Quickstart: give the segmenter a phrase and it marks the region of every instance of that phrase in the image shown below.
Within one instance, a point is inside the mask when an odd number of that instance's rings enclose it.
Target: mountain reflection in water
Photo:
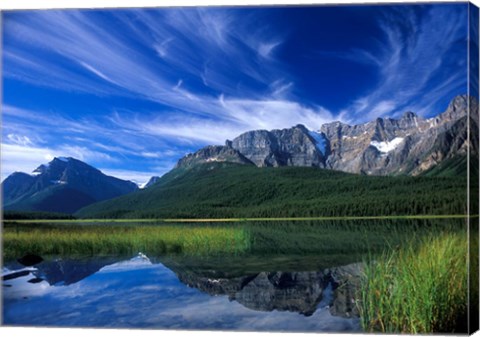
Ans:
[[[140,254],[132,259],[116,262],[113,258],[81,259],[60,259],[44,261],[34,267],[24,268],[18,277],[6,279],[19,266],[7,265],[10,270],[4,270],[3,290],[4,300],[3,320],[5,325],[39,326],[63,326],[137,328],[213,329],[254,331],[360,331],[359,318],[347,318],[356,314],[352,299],[345,295],[344,289],[351,289],[356,284],[361,266],[357,264],[318,271],[295,271],[289,272],[252,270],[231,272],[227,270],[198,268],[199,263],[186,264],[184,260],[171,257],[163,257],[153,262],[144,255]]]

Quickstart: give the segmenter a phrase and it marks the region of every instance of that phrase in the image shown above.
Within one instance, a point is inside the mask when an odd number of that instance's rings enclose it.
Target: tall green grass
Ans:
[[[328,267],[360,261],[367,252],[380,252],[392,245],[401,245],[412,240],[412,237],[420,238],[426,235],[448,231],[457,231],[465,223],[460,220],[403,219],[395,220],[369,221],[365,220],[333,221],[305,221],[301,222],[289,221],[264,222],[175,224],[115,223],[105,224],[41,222],[29,223],[5,223],[4,232],[4,248],[5,258],[16,258],[28,252],[37,254],[66,255],[117,255],[134,253],[138,251],[153,255],[161,255],[167,253],[180,253],[191,255],[238,254],[238,253],[263,256],[284,255],[321,255],[321,266]]]
[[[468,254],[467,236],[465,232],[458,232],[434,236],[424,237],[419,244],[411,244],[385,253],[373,261],[367,262],[361,292],[360,311],[364,330],[368,332],[409,333],[455,332],[464,328],[467,317],[468,289],[468,277],[467,262]]]
[[[227,254],[237,254],[249,249],[250,241],[248,230],[244,228],[237,228],[218,226],[175,226],[47,226],[43,227],[23,226],[13,226],[4,228],[3,237],[4,260],[11,260],[28,253],[42,255],[108,255],[131,254],[139,251],[154,255],[173,253],[210,255]]]

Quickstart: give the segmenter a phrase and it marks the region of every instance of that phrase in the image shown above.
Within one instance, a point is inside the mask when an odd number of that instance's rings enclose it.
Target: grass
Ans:
[[[403,219],[362,220],[320,221],[295,220],[291,221],[256,221],[192,223],[162,223],[114,221],[110,223],[102,222],[86,222],[72,221],[63,223],[58,221],[12,222],[5,222],[4,239],[5,253],[16,258],[28,252],[40,254],[65,255],[77,254],[86,255],[111,254],[127,254],[141,251],[147,254],[160,255],[173,252],[200,255],[248,253],[261,256],[282,254],[293,255],[306,255],[317,254],[324,255],[324,259],[335,256],[342,257],[339,263],[360,261],[369,251],[380,252],[390,245],[398,245],[409,241],[413,236],[422,237],[431,233],[437,233],[462,228],[463,221],[459,219]]]
[[[468,254],[467,236],[464,231],[436,236],[431,235],[420,240],[420,244],[411,244],[398,249],[390,250],[374,260],[367,263],[361,291],[360,311],[364,330],[368,332],[407,333],[457,332],[465,328],[464,324],[467,318],[468,284],[467,260]]]
[[[21,225],[4,227],[3,240],[4,259],[8,260],[17,258],[23,254],[52,255],[112,255],[133,254],[140,251],[147,254],[156,255],[174,253],[212,255],[227,254],[236,254],[248,250],[250,242],[248,231],[243,228],[228,228],[220,226],[109,226],[54,226],[40,227]]]

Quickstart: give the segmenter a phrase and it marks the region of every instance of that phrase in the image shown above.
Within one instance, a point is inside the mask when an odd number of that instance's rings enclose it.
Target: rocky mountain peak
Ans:
[[[259,167],[272,166],[313,166],[324,167],[324,156],[321,150],[317,146],[317,142],[310,135],[308,129],[303,125],[300,124],[290,128],[268,131],[264,130],[250,131],[240,135],[232,141],[232,147],[237,150],[253,163]]]
[[[194,153],[190,153],[179,160],[174,168],[190,168],[200,164],[211,162],[225,162],[252,165],[252,162],[246,158],[237,150],[230,146],[225,146],[211,145],[203,148]]]
[[[296,125],[292,128],[299,129],[297,130],[307,133],[310,131],[302,124],[298,124]]]
[[[97,169],[81,161],[74,158],[56,157],[48,163],[40,165],[38,168],[33,171],[33,175],[38,175],[43,177],[47,181],[61,181],[65,182],[69,179],[78,179],[79,176],[87,177],[92,175],[103,174]]]
[[[446,111],[440,114],[439,118],[444,121],[451,121],[467,115],[468,111],[468,104],[469,98],[465,95],[461,95],[455,97],[450,103]],[[472,100],[469,101],[472,102]]]
[[[401,119],[406,120],[412,120],[419,117],[418,116],[416,113],[415,113],[411,111],[409,111],[405,112],[402,116]]]
[[[446,110],[451,110],[456,111],[463,110],[467,108],[468,102],[469,99],[467,95],[458,95],[460,96],[456,96],[449,105],[448,109]]]
[[[43,174],[43,173],[47,172],[48,168],[48,165],[42,164],[39,166],[34,170],[32,172],[33,175]]]
[[[321,124],[320,131],[328,135],[331,135],[335,133],[345,129],[349,129],[351,126],[347,124],[340,121],[336,121],[332,122],[326,123],[322,125]]]

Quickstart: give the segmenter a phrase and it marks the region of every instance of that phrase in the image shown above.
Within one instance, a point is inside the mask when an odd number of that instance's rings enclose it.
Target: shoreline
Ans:
[[[198,223],[221,222],[244,222],[267,221],[320,221],[353,220],[385,220],[408,219],[447,219],[478,218],[480,214],[474,214],[470,215],[466,214],[455,214],[451,215],[417,215],[383,216],[354,216],[332,217],[296,217],[288,218],[284,217],[274,218],[237,218],[189,219],[182,218],[178,219],[153,219],[149,218],[141,219],[2,219],[2,223],[58,223],[112,223],[135,222],[152,223],[156,222],[171,223],[179,222],[180,223]]]

